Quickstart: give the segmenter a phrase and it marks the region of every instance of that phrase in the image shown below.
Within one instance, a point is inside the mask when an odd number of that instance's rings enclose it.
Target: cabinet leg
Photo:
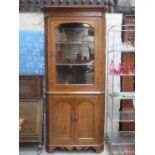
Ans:
[[[97,147],[92,147],[95,149],[96,153],[101,153],[103,150],[103,146],[95,146]]]
[[[54,152],[56,148],[57,147],[47,147],[47,151],[50,153],[54,153]]]

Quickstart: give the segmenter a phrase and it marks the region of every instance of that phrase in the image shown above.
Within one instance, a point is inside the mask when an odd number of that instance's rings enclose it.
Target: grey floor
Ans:
[[[38,150],[38,145],[36,144],[20,144],[19,147],[19,155],[39,155]],[[71,152],[67,151],[57,150],[54,152],[54,154],[59,155],[83,155],[87,154],[88,155],[95,155],[96,153],[93,150],[89,149],[91,150],[81,151],[69,151]],[[41,155],[50,155],[47,151],[46,153],[45,146],[43,146],[43,148],[40,154]],[[109,155],[106,149],[106,147],[103,152],[99,153],[96,154],[99,155]]]

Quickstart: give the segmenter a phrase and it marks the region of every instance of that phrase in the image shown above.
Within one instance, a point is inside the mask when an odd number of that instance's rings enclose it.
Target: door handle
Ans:
[[[71,117],[71,122],[74,122],[75,120],[74,116]]]
[[[76,115],[74,119],[75,123],[78,121],[78,117]]]
[[[78,117],[76,115],[75,117],[73,116],[72,115],[71,120],[74,124],[75,123],[78,121]]]

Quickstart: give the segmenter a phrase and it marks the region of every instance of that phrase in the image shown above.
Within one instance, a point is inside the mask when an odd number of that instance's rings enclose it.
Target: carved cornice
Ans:
[[[19,11],[22,12],[42,12],[44,7],[57,6],[86,6],[84,7],[89,6],[94,6],[98,5],[98,6],[102,5],[102,6],[104,5],[106,7],[110,6],[111,3],[107,2],[110,0],[19,0]]]
[[[133,8],[132,3],[130,2],[134,0],[19,0],[19,11],[22,12],[43,12],[43,8],[47,7],[60,6],[85,6],[83,7],[90,6],[104,6],[108,8],[108,12],[111,13],[117,13],[130,14],[134,14],[134,6]]]

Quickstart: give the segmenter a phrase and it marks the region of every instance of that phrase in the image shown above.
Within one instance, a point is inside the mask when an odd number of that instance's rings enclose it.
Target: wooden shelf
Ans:
[[[73,61],[70,63],[66,63],[64,62],[60,63],[56,63],[56,66],[94,66],[94,60],[92,60],[88,62],[84,62],[78,63],[80,62],[75,63],[77,62],[73,63],[75,61]]]
[[[63,41],[59,42],[56,42],[56,44],[60,44],[73,45],[87,45],[91,43],[91,44],[95,42],[92,41]]]
[[[74,64],[70,63],[72,64],[56,64],[56,66],[94,66],[94,64],[87,64],[89,63],[80,64],[76,63],[78,64]]]

